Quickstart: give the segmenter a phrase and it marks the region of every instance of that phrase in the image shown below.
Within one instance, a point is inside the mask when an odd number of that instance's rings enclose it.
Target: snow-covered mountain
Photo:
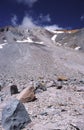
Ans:
[[[0,48],[4,48],[2,47],[8,43],[6,42],[11,43],[12,42],[19,43],[32,43],[43,44],[43,43],[47,45],[50,44],[48,45],[50,45],[54,43],[57,46],[62,46],[71,48],[76,50],[80,50],[84,51],[84,29],[68,30],[54,30],[54,31],[42,28],[42,27],[29,28],[17,27],[13,28],[15,27],[4,27],[6,28],[1,28],[0,31],[0,42],[1,40]],[[49,44],[48,41],[52,43]]]

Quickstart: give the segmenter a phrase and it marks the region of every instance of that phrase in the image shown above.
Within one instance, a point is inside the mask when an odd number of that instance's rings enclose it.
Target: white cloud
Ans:
[[[62,30],[64,28],[57,26],[59,25],[54,24],[56,25],[45,26],[44,28],[46,28],[48,30],[53,30],[51,31],[56,30]]]
[[[83,21],[84,19],[84,15],[83,15],[80,17],[81,21]]]
[[[18,19],[16,15],[15,15],[11,18],[11,22],[13,26],[16,26],[17,24]]]
[[[22,21],[21,25],[25,27],[35,27],[36,25],[34,23],[33,19],[31,17],[25,16]]]
[[[40,23],[41,24],[43,25],[44,22],[50,22],[51,21],[50,16],[51,15],[45,15],[47,16],[40,15],[37,19],[37,20],[34,19],[28,15],[24,16],[24,17],[22,21],[21,25],[27,27],[34,27],[38,25],[38,27]]]
[[[34,3],[35,3],[39,0],[15,0],[19,3],[22,3],[28,5],[30,7],[32,7]]]
[[[40,14],[39,19],[39,21],[43,23],[44,22],[51,22],[51,19],[49,14],[46,15]]]
[[[21,25],[21,26],[26,27],[33,28],[37,26],[40,26],[38,20],[36,21],[31,17],[27,15],[23,18]],[[46,26],[42,25],[45,29],[53,31],[54,30],[63,30],[65,28],[59,27],[59,26],[55,24],[56,25],[48,25]]]

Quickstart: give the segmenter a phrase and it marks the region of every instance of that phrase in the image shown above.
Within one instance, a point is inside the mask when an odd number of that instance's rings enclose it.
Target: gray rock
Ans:
[[[39,114],[42,116],[47,116],[49,114],[47,112],[43,112]]]
[[[44,91],[48,90],[47,89],[44,83],[42,83],[38,81],[38,83],[37,81],[34,85],[35,93],[42,92],[40,90]]]
[[[31,120],[24,106],[19,100],[15,99],[10,99],[12,100],[8,102],[8,103],[4,108],[2,112],[2,125],[5,130],[20,130],[26,126],[24,125],[26,125],[31,122]]]

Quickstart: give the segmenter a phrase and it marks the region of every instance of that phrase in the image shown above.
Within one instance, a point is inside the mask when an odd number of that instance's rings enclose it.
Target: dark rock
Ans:
[[[0,92],[1,90],[1,84],[0,86]]]
[[[3,100],[1,96],[0,95],[0,104]]]
[[[61,81],[59,82],[57,82],[56,87],[57,89],[61,89],[63,86],[63,82]]]
[[[82,80],[79,81],[81,82],[79,83],[84,84],[84,81]]]
[[[61,112],[65,112],[67,110],[63,109],[62,108]]]
[[[17,86],[15,85],[11,85],[10,88],[11,95],[19,93],[18,90]]]
[[[15,99],[10,99],[12,100],[8,102],[8,103],[4,108],[2,112],[2,125],[5,130],[20,130],[26,126],[24,125],[26,125],[31,122],[30,118],[24,106],[19,100]]]
[[[61,86],[57,86],[57,89],[61,89],[63,87]]]

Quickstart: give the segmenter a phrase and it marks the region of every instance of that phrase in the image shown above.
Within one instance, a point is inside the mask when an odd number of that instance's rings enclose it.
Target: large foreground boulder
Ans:
[[[8,103],[4,108],[2,112],[2,127],[6,130],[20,130],[26,126],[24,125],[26,125],[31,122],[30,118],[24,106],[19,100],[15,99],[10,99],[12,100],[8,102]]]

